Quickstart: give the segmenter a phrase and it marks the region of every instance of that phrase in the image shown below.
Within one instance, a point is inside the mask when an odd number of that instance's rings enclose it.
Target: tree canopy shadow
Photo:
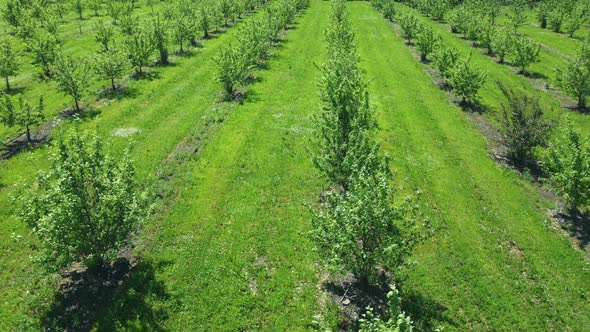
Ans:
[[[103,98],[120,101],[120,100],[129,98],[133,99],[139,95],[138,89],[134,87],[125,86],[121,86],[114,90],[110,87],[104,90],[99,93],[99,98]]]
[[[444,322],[449,324],[454,327],[458,327],[458,323],[448,317],[444,314],[448,309],[447,307],[421,294],[414,292],[408,294],[404,294],[402,301],[402,307],[411,317],[415,324],[416,329],[419,331],[433,331],[440,326],[437,325]]]
[[[490,111],[491,109],[490,107],[482,103],[478,100],[467,100],[463,101],[463,100],[457,103],[460,108],[465,112],[482,114]]]
[[[558,221],[561,225],[563,229],[567,231],[571,237],[578,241],[580,249],[585,250],[586,246],[590,243],[590,213],[586,212],[578,211],[566,211],[568,212],[560,211],[556,211],[554,216]]]
[[[86,331],[95,330],[99,331],[132,330],[143,331],[147,330],[156,331],[164,331],[160,323],[168,318],[166,311],[160,308],[154,309],[150,303],[152,299],[160,300],[169,298],[163,283],[157,280],[155,273],[159,267],[150,261],[142,261],[136,262],[132,259],[121,257],[114,262],[104,267],[98,272],[93,272],[86,270],[75,270],[64,273],[58,290],[49,309],[40,319],[44,330],[54,331]]]

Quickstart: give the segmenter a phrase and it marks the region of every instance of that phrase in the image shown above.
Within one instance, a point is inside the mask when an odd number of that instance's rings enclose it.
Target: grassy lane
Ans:
[[[235,28],[232,31],[217,38],[205,42],[204,48],[191,58],[180,58],[174,66],[158,69],[161,78],[152,81],[146,80],[135,81],[129,88],[130,96],[114,102],[106,102],[99,108],[100,114],[96,118],[84,120],[80,126],[82,130],[98,128],[100,134],[110,137],[118,129],[138,129],[140,133],[130,136],[133,143],[132,156],[136,163],[138,176],[150,179],[166,157],[175,150],[175,146],[194,131],[199,131],[205,124],[207,119],[215,116],[221,87],[215,82],[215,67],[210,63],[221,45],[234,38]],[[48,148],[44,147],[29,153],[24,153],[3,162],[0,169],[0,280],[4,286],[0,291],[0,330],[7,330],[9,326],[14,326],[25,320],[29,320],[30,310],[28,304],[37,292],[45,291],[44,285],[39,285],[41,274],[28,258],[33,253],[28,246],[31,242],[27,228],[14,218],[15,207],[10,197],[16,193],[15,183],[30,180],[38,169],[46,168]],[[130,139],[122,137],[113,137],[113,150],[120,150]],[[64,128],[71,128],[73,124],[67,123]]]
[[[499,166],[489,158],[485,141],[472,121],[457,107],[449,104],[447,96],[433,84],[422,64],[418,63],[390,25],[366,2],[351,2],[350,11],[358,32],[360,52],[370,85],[373,100],[377,107],[382,145],[393,156],[392,164],[399,186],[424,190],[426,200],[434,206],[444,221],[444,228],[415,253],[417,264],[407,271],[408,280],[405,286],[409,308],[422,327],[435,326],[441,321],[449,330],[583,330],[589,323],[590,267],[582,252],[572,248],[568,239],[562,237],[547,224],[542,212],[547,206],[535,190],[511,171]]]
[[[305,148],[312,125],[310,115],[318,109],[319,102],[314,81],[319,73],[313,64],[321,62],[323,39],[319,37],[325,26],[329,10],[329,2],[314,0],[269,62],[270,69],[261,73],[261,82],[254,85],[245,104],[237,108],[197,160],[186,165],[191,171],[179,189],[178,198],[168,215],[162,217],[165,222],[154,239],[154,246],[146,249],[145,256],[163,266],[156,277],[164,283],[170,297],[155,304],[170,308],[170,317],[163,326],[172,330],[300,330],[309,327],[317,308],[317,275],[314,255],[307,237],[309,226],[309,213],[305,205],[316,199],[321,186]]]

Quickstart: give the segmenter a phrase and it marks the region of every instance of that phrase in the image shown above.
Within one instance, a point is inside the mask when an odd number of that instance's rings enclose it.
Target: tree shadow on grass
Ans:
[[[163,331],[160,323],[168,318],[166,311],[160,308],[156,309],[150,304],[150,300],[165,300],[169,297],[162,282],[157,280],[155,274],[158,267],[152,261],[145,261],[135,262],[131,259],[121,257],[111,264],[105,267],[99,272],[90,272],[83,269],[65,272],[59,288],[56,293],[50,308],[40,319],[45,330],[54,331],[89,331],[95,329],[99,331],[131,330],[144,331]]]
[[[466,101],[461,101],[457,102],[458,106],[465,112],[482,114],[490,111],[491,109],[490,107],[482,103],[478,100],[464,100]]]
[[[19,138],[8,143],[3,146],[0,146],[0,160],[4,160],[9,159],[13,157],[22,152],[28,151],[32,151],[41,146],[45,144],[50,141],[49,135],[40,138],[32,137],[31,141],[27,141],[25,136],[20,136]],[[20,138],[25,137],[22,139]]]
[[[586,212],[576,211],[577,212],[569,211],[566,212],[562,211],[556,211],[554,216],[558,221],[564,230],[566,230],[572,238],[577,239],[580,249],[585,250],[590,242],[590,213]]]
[[[455,321],[451,319],[444,314],[448,309],[447,307],[421,294],[413,292],[414,293],[404,294],[402,301],[402,307],[415,323],[415,326],[418,331],[433,331],[438,328],[440,323],[444,322],[456,328],[459,325]]]
[[[99,93],[99,98],[103,98],[113,100],[117,100],[119,101],[123,99],[131,99],[136,98],[139,94],[138,88],[126,86],[122,86],[114,90],[112,88],[108,88],[104,90]]]
[[[25,87],[11,87],[11,89],[10,90],[6,90],[5,87],[0,94],[4,93],[11,96],[19,95],[25,91]]]
[[[338,325],[341,330],[354,330],[358,329],[358,321],[366,311],[367,306],[373,307],[375,313],[384,317],[388,315],[388,303],[387,294],[390,289],[386,282],[381,282],[377,285],[361,286],[350,274],[327,282],[323,286],[330,299],[340,310],[340,316]]]

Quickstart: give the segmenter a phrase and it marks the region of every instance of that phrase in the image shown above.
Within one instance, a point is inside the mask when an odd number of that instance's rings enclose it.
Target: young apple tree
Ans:
[[[527,67],[539,60],[540,44],[537,43],[524,36],[520,36],[515,38],[513,45],[514,54],[513,55],[513,65],[520,69],[520,74],[525,74]]]
[[[128,38],[125,43],[125,48],[127,56],[130,62],[136,69],[136,74],[139,76],[143,75],[143,67],[144,67],[150,64],[150,59],[155,50],[155,46],[152,37],[145,29],[141,29]]]
[[[19,95],[18,102],[16,106],[8,95],[5,95],[0,98],[0,122],[9,127],[17,126],[18,127],[26,130],[27,141],[31,143],[31,128],[41,123],[45,118],[43,113],[44,107],[43,99],[41,96],[37,105],[32,105],[27,102],[22,95]]]
[[[429,27],[423,26],[418,33],[416,37],[416,46],[420,53],[421,61],[426,61],[428,56],[438,47],[442,41],[441,36],[433,31],[433,29]]]
[[[70,96],[74,99],[76,113],[81,111],[79,104],[80,100],[85,94],[89,86],[90,71],[90,67],[86,59],[73,57],[68,55],[59,55],[56,63],[54,80],[56,81],[58,90],[64,94]]]
[[[505,59],[507,55],[511,54],[514,44],[514,39],[513,34],[509,31],[505,29],[495,29],[495,31],[491,38],[490,44],[492,51],[492,53],[499,57],[499,63],[504,63]]]
[[[124,53],[116,49],[112,49],[106,52],[98,54],[93,65],[96,74],[101,78],[106,80],[110,80],[112,89],[113,91],[117,90],[116,80],[122,78],[126,69],[128,68],[128,61]]]
[[[590,93],[590,67],[584,60],[580,56],[568,61],[566,66],[562,69],[557,69],[557,83],[568,95],[577,98],[577,103],[578,109],[582,110],[582,111],[586,109],[586,98]]]
[[[2,38],[0,41],[0,76],[5,78],[6,87],[6,91],[10,91],[10,86],[9,77],[14,76],[18,73],[19,65],[19,60],[16,51],[12,42],[7,38]]]
[[[432,57],[432,61],[434,66],[438,70],[442,77],[448,80],[451,76],[452,70],[456,65],[458,61],[461,54],[457,48],[453,47],[448,47],[442,46],[433,52]]]
[[[119,249],[127,243],[131,234],[135,231],[147,215],[147,199],[135,177],[135,171],[127,152],[122,158],[116,158],[105,153],[102,140],[99,136],[82,135],[77,132],[57,141],[57,150],[49,156],[51,162],[48,172],[41,173],[34,187],[19,199],[20,217],[31,229],[43,245],[40,260],[49,271],[57,271],[76,262],[82,262],[93,271],[98,271],[117,256]]]
[[[470,61],[471,59],[471,55],[469,58],[459,61],[452,71],[451,78],[450,80],[454,90],[458,95],[462,97],[462,103],[464,103],[468,100],[472,100],[477,97],[477,94],[479,90],[487,80],[487,73],[471,65]]]
[[[416,37],[417,34],[420,29],[420,24],[417,17],[409,13],[402,16],[399,20],[399,24],[402,30],[403,37],[407,40],[407,44],[411,44],[411,40]]]
[[[101,46],[102,51],[109,51],[110,47],[114,40],[115,30],[113,26],[105,24],[102,20],[98,20],[95,25],[96,32],[95,37],[95,41],[99,43]]]
[[[570,207],[571,216],[577,217],[580,209],[589,207],[590,197],[590,141],[582,136],[578,131],[574,129],[572,124],[569,123],[560,128],[559,132],[549,143],[547,148],[544,152],[542,157],[544,169],[549,176],[549,181],[553,187],[560,195]]]
[[[231,44],[223,46],[214,60],[217,67],[217,79],[222,85],[227,99],[228,98],[232,98],[235,92],[236,87],[244,83],[250,74],[251,68],[244,56],[236,47]]]

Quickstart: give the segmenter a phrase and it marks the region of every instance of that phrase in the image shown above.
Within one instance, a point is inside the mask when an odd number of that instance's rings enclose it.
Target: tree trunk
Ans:
[[[548,20],[544,19],[541,21],[541,27],[542,29],[546,29],[547,25],[547,21]]]
[[[31,137],[30,128],[27,124],[26,128],[27,140],[29,142],[31,142]]]
[[[80,112],[80,110],[78,98],[74,98],[75,102],[75,106],[76,112]]]
[[[5,77],[6,85],[6,91],[9,92],[10,90],[10,85],[8,76]]]
[[[585,95],[582,95],[578,96],[578,108],[581,110],[585,110],[586,108],[586,100]]]
[[[504,63],[504,55],[500,56],[500,58],[499,63],[502,64]]]
[[[117,89],[115,83],[115,79],[113,78],[111,78],[112,87],[113,91],[116,91]]]
[[[424,62],[425,62],[427,58],[426,55],[427,54],[422,53],[420,57],[421,57],[421,61]]]

